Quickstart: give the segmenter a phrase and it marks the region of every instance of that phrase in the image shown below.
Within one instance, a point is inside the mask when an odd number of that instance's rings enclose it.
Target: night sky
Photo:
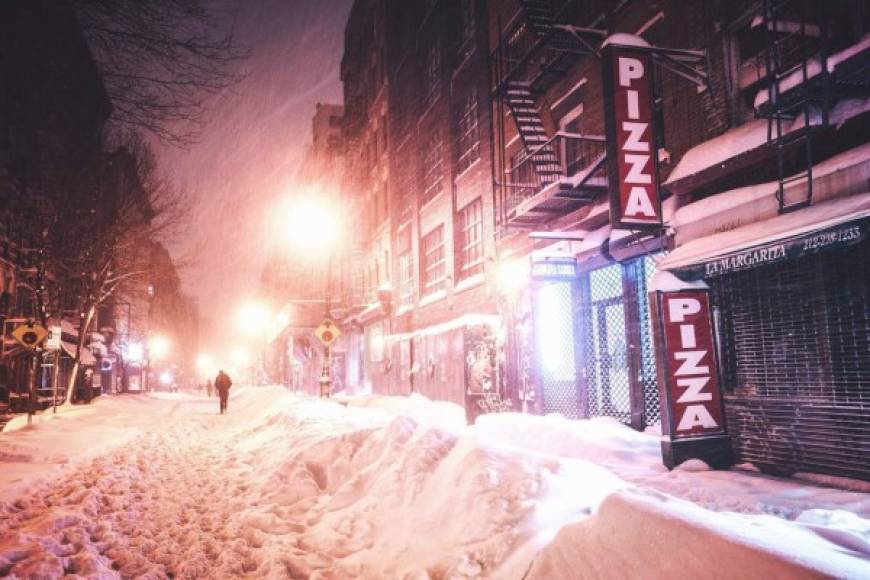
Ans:
[[[268,242],[269,209],[292,190],[293,175],[310,140],[310,124],[317,102],[341,102],[339,66],[343,48],[343,31],[352,0],[241,0],[236,32],[240,42],[249,46],[252,55],[243,65],[249,74],[241,84],[214,99],[201,142],[184,151],[163,146],[159,151],[163,167],[195,194],[192,223],[169,244],[181,266],[185,290],[198,299],[201,313],[219,331],[230,331],[240,297],[255,295]],[[218,337],[201,337],[206,345]]]

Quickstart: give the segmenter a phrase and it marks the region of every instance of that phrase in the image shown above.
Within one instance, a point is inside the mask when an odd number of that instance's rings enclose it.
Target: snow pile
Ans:
[[[733,128],[718,136],[696,145],[684,154],[666,180],[665,185],[671,184],[699,172],[724,163],[736,157],[766,145],[776,139],[776,129],[765,119],[757,119]],[[839,128],[848,121],[870,110],[870,99],[847,99],[838,103],[830,110],[828,121],[832,126]],[[803,114],[799,114],[792,122],[783,121],[781,129],[783,136],[805,128],[806,124]],[[809,119],[810,127],[822,125],[822,116],[819,108],[813,105]]]
[[[670,473],[661,466],[657,437],[633,431],[612,420],[569,421],[560,416],[488,415],[466,428],[459,407],[429,402],[423,398],[353,397],[339,402],[296,397],[279,388],[251,388],[234,391],[227,416],[219,416],[215,399],[133,397],[105,402],[111,417],[75,425],[73,431],[98,440],[122,425],[139,425],[138,435],[122,447],[71,459],[66,476],[34,480],[31,474],[26,494],[0,487],[0,575],[57,577],[66,573],[89,577],[239,577],[340,579],[349,578],[482,578],[767,577],[859,576],[868,571],[870,496],[743,472],[711,472],[699,461]],[[0,435],[1,469],[17,471],[21,465],[10,452],[27,431]],[[63,440],[70,426],[56,420],[39,427],[45,447]]]

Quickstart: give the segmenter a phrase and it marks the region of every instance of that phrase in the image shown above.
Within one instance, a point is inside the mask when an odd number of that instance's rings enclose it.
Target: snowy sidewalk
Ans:
[[[734,578],[870,577],[870,495],[739,472],[711,472],[698,465],[668,473],[660,464],[657,439],[606,420],[578,421],[511,414],[483,417],[475,427],[465,428],[461,409],[419,398],[355,397],[342,403],[297,397],[279,388],[235,389],[227,416],[217,415],[217,401],[189,395],[118,397],[0,437],[0,573],[22,578],[77,574],[83,577],[403,578]]]

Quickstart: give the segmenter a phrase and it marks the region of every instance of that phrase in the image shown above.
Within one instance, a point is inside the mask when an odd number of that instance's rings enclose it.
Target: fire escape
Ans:
[[[538,101],[540,96],[567,72],[578,57],[595,54],[598,46],[605,36],[606,31],[563,24],[563,16],[572,5],[572,1],[534,0],[520,0],[521,16],[517,22],[500,41],[493,56],[493,91],[497,106],[497,130],[502,152],[500,178],[497,184],[499,194],[498,219],[501,226],[535,227],[589,203],[607,187],[603,171],[605,152],[603,137],[558,132],[553,136],[548,136]],[[522,145],[522,152],[509,164],[505,157],[505,119],[509,111]]]
[[[821,4],[799,0],[763,0],[761,16],[753,24],[761,26],[764,37],[763,62],[766,88],[755,98],[756,115],[768,122],[768,142],[776,151],[778,185],[776,194],[781,214],[811,205],[813,200],[813,164],[821,160],[824,151],[814,151],[814,142],[832,138],[831,119],[832,106],[837,100],[851,97],[866,98],[868,94],[870,43],[862,41],[832,55],[825,7]]]
[[[501,39],[493,55],[492,87],[497,109],[496,125],[500,150],[501,173],[497,184],[499,225],[503,227],[536,228],[589,204],[608,189],[605,163],[606,149],[604,136],[560,131],[549,137],[541,113],[540,98],[557,81],[562,79],[578,59],[584,56],[598,56],[598,50],[608,33],[604,30],[577,26],[565,23],[576,7],[575,0],[518,0],[521,8],[519,19]],[[707,54],[703,51],[657,47],[648,47],[656,65],[688,81],[703,87],[708,83],[704,68]],[[505,136],[505,118],[508,111],[513,120],[524,150],[508,163],[506,157],[509,144]]]

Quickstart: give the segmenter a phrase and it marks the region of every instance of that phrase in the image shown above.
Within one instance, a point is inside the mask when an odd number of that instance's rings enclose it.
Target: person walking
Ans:
[[[212,381],[209,379],[206,384],[207,395],[210,399],[213,395],[213,391],[214,389]]]
[[[229,376],[222,370],[220,370],[215,380],[214,385],[218,393],[220,400],[220,414],[225,414],[227,408],[229,392],[232,382]]]

